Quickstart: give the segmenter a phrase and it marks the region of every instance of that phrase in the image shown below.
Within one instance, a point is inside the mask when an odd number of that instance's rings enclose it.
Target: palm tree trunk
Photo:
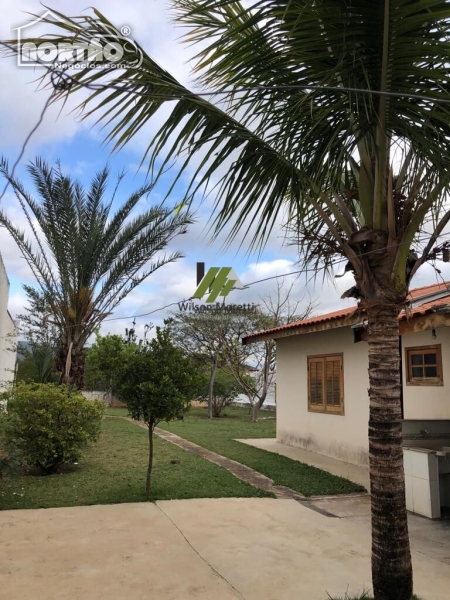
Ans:
[[[72,362],[70,374],[70,383],[80,389],[84,389],[84,382],[85,360],[85,355],[84,351],[80,351],[82,352],[77,352],[72,355]]]
[[[65,379],[65,373],[68,349],[62,347],[57,351],[56,364],[56,368],[57,372],[61,373],[61,382],[75,386],[79,389],[84,389],[84,383],[85,359],[85,354],[84,350],[76,352],[72,350],[72,355],[71,359],[69,377]]]
[[[369,371],[370,391],[369,443],[370,483],[372,510],[372,576],[375,600],[412,600],[412,570],[405,496],[402,441],[401,381],[398,339],[399,335],[398,316],[401,307],[391,305],[372,308],[368,310],[369,327]]]

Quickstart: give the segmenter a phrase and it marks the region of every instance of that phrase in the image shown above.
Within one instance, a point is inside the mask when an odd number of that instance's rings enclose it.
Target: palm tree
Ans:
[[[50,310],[49,320],[56,328],[59,334],[56,353],[56,370],[63,375],[63,380],[82,388],[84,381],[85,344],[87,340],[99,325],[133,289],[158,269],[182,256],[181,252],[163,253],[170,241],[177,235],[185,232],[188,224],[192,222],[189,214],[161,206],[153,206],[132,216],[133,211],[141,199],[150,192],[152,185],[146,185],[135,191],[114,214],[110,214],[121,175],[111,198],[105,201],[109,171],[106,167],[95,176],[88,190],[63,173],[59,165],[53,168],[40,158],[29,165],[28,170],[40,196],[40,201],[35,200],[9,170],[7,162],[3,159],[0,164],[0,171],[14,190],[34,239],[34,243],[27,239],[25,233],[10,220],[4,211],[0,211],[0,224],[10,233],[37,279],[40,291],[36,291],[37,296],[44,298]]]
[[[377,600],[411,600],[412,574],[404,488],[398,335],[398,314],[405,305],[410,281],[417,269],[444,248],[439,239],[450,218],[444,198],[449,186],[450,118],[448,84],[450,4],[447,0],[352,0],[252,0],[245,5],[233,0],[173,0],[176,17],[188,30],[187,40],[199,44],[197,79],[203,93],[192,93],[147,55],[138,44],[126,46],[123,61],[140,65],[117,71],[88,69],[77,72],[74,79],[63,78],[56,91],[60,99],[86,86],[92,90],[81,109],[112,125],[106,139],[116,140],[116,148],[125,144],[168,102],[173,108],[146,151],[150,168],[163,156],[161,172],[174,161],[174,181],[193,164],[186,199],[214,183],[216,229],[230,226],[230,239],[243,232],[250,246],[263,246],[279,217],[285,215],[298,240],[302,261],[316,270],[331,270],[335,258],[344,258],[355,275],[355,286],[344,295],[356,297],[368,323],[370,399],[369,445],[372,507],[372,565],[374,593]],[[115,27],[98,12],[52,24],[65,31],[52,42],[110,40]]]

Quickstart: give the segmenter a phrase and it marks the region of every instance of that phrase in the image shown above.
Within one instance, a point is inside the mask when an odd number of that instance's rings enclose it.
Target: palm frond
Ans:
[[[132,218],[131,214],[141,200],[152,188],[152,184],[141,187],[109,218],[113,203],[104,199],[107,190],[108,170],[104,169],[95,176],[89,189],[85,191],[80,184],[64,174],[59,166],[52,168],[43,160],[37,159],[28,169],[40,196],[40,201],[34,200],[10,173],[6,161],[0,162],[0,171],[11,184],[27,217],[34,238],[33,242],[27,239],[25,233],[16,227],[4,212],[0,210],[0,224],[10,233],[33,272],[53,314],[54,322],[61,331],[61,338],[68,347],[72,341],[77,349],[82,349],[88,337],[104,318],[138,285],[162,266],[181,257],[181,253],[175,251],[165,256],[161,255],[176,236],[184,232],[193,219],[189,212],[175,212],[167,206],[151,206]],[[38,227],[34,225],[33,218],[37,221]]]
[[[353,262],[356,270],[364,268],[364,245],[351,243],[354,232],[364,227],[379,232],[392,252],[398,252],[397,265],[404,260],[403,246],[409,246],[420,230],[425,207],[443,208],[435,219],[446,218],[442,199],[449,190],[450,120],[450,95],[445,84],[450,56],[450,4],[444,0],[390,0],[389,4],[356,0],[350,4],[339,0],[253,0],[245,5],[235,0],[173,0],[176,21],[187,28],[187,43],[198,44],[197,84],[213,93],[209,102],[199,93],[193,93],[162,68],[135,42],[126,47],[124,62],[141,65],[114,72],[91,69],[77,72],[69,90],[58,93],[61,100],[87,86],[91,95],[80,105],[84,117],[95,116],[115,150],[122,148],[168,104],[172,110],[144,151],[142,161],[157,177],[172,167],[172,189],[190,167],[185,200],[190,201],[197,193],[215,194],[214,226],[218,230],[229,228],[229,239],[244,234],[248,247],[262,247],[287,206],[288,217],[298,220],[297,230],[307,232],[310,240],[302,238],[305,260],[317,258],[318,247],[311,238],[315,232]],[[53,42],[92,41],[110,42],[115,29],[118,43],[121,35],[103,14],[94,9],[95,15],[47,20],[62,33],[51,37]],[[403,203],[404,190],[391,191],[396,176],[391,153],[398,144],[407,147],[411,157],[395,181],[405,181],[408,199]],[[433,184],[419,177],[420,187],[410,185],[422,168]],[[406,275],[396,271],[393,277],[404,288]],[[249,234],[249,220],[255,224]]]

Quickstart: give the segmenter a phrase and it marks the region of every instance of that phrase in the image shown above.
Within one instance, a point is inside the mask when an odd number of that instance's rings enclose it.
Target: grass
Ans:
[[[0,481],[0,509],[43,508],[145,501],[145,480],[148,451],[148,436],[145,430],[123,420],[107,418],[103,423],[102,434],[97,444],[87,449],[78,465],[63,473],[46,476],[24,476],[5,478]],[[273,497],[237,479],[227,471],[195,455],[189,453],[163,440],[156,438],[151,500],[195,498],[248,497]]]
[[[250,467],[274,480],[275,484],[289,487],[307,496],[343,494],[364,491],[363,487],[347,480],[330,474],[314,467],[309,466],[280,455],[246,445],[236,441],[235,438],[268,438],[276,436],[276,423],[273,412],[263,412],[261,420],[257,423],[251,423],[247,408],[229,407],[225,410],[227,416],[209,421],[204,407],[192,408],[183,422],[160,423],[159,427],[176,434],[197,444]],[[109,409],[109,414],[127,415],[126,409]]]

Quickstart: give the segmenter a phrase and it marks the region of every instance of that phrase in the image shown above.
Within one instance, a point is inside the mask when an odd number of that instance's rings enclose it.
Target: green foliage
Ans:
[[[198,388],[199,375],[191,360],[185,356],[183,352],[172,344],[170,327],[162,328],[156,327],[156,337],[140,347],[136,347],[133,353],[127,357],[118,374],[118,390],[120,398],[126,403],[129,412],[133,419],[142,420],[152,428],[162,420],[167,421],[182,419],[189,408],[190,402]]]
[[[412,242],[431,230],[441,233],[450,217],[445,200],[450,184],[447,161],[450,150],[450,124],[449,91],[443,86],[450,57],[450,7],[447,0],[391,0],[387,2],[357,2],[351,11],[347,2],[298,0],[241,2],[233,0],[172,0],[177,22],[188,31],[186,41],[197,46],[193,73],[199,84],[218,94],[220,106],[189,91],[138,45],[127,48],[127,60],[140,63],[137,68],[114,72],[114,87],[100,96],[96,89],[80,102],[84,117],[96,115],[105,128],[105,137],[117,150],[127,145],[151,121],[163,119],[155,136],[150,137],[142,159],[161,178],[169,165],[175,165],[169,193],[183,175],[189,173],[186,202],[214,180],[216,229],[226,229],[231,239],[239,233],[251,244],[263,246],[285,208],[305,262],[330,268],[337,255],[351,260],[358,276],[376,269],[376,263],[359,256],[379,247],[397,256],[383,285],[395,285],[404,296],[412,273],[404,268]],[[111,31],[118,30],[95,8],[93,14],[71,17],[58,13],[45,19],[50,32],[59,27],[60,37],[51,38],[56,43],[111,41]],[[79,83],[58,92],[61,99],[85,89],[85,84],[111,83],[109,70],[80,69],[75,77]],[[414,268],[431,258],[436,239],[432,238]],[[351,236],[365,227],[372,233],[359,244]],[[134,89],[146,89],[145,97],[133,97]],[[391,170],[393,162],[400,167],[395,175]]]
[[[44,291],[25,284],[23,286],[26,297],[27,306],[24,313],[17,316],[20,326],[20,332],[30,347],[37,346],[42,346],[56,348],[60,335],[59,331],[51,317],[52,312],[51,307],[51,295],[48,291]]]
[[[27,467],[37,467],[46,474],[56,471],[63,463],[72,463],[78,460],[81,450],[90,441],[95,441],[99,435],[104,406],[100,401],[88,401],[79,393],[65,386],[58,386],[51,384],[26,384],[22,383],[8,392],[8,411],[6,427],[6,437],[8,445],[15,446],[20,452]]]
[[[20,469],[21,461],[20,453],[15,445],[7,439],[7,429],[8,417],[1,404],[0,407],[0,478],[4,477],[4,476],[18,473]],[[0,400],[1,402],[6,394],[0,394]]]
[[[213,387],[212,407],[213,409],[213,417],[220,417],[224,408],[234,402],[241,393],[245,393],[241,386],[232,375],[220,369],[216,372]],[[208,401],[209,391],[209,378],[205,376],[200,389],[199,399],[206,402]]]
[[[127,357],[134,353],[135,345],[126,343],[120,335],[109,335],[103,336],[97,333],[95,341],[92,346],[88,349],[86,356],[85,369],[85,389],[106,391],[111,392],[115,388],[117,374]]]
[[[137,190],[112,214],[116,191],[124,175],[119,176],[114,192],[106,200],[109,178],[108,167],[97,173],[87,189],[62,171],[60,164],[53,167],[39,158],[28,166],[28,172],[38,192],[39,199],[34,199],[10,170],[6,159],[0,160],[0,173],[8,182],[28,220],[38,222],[32,230],[32,240],[0,209],[0,225],[8,231],[36,277],[40,289],[25,288],[31,302],[29,322],[39,336],[49,332],[39,328],[39,316],[48,310],[46,318],[56,329],[58,344],[56,359],[56,369],[64,374],[69,350],[71,354],[70,369],[65,381],[83,388],[84,362],[84,348],[87,340],[103,320],[138,285],[158,269],[182,256],[180,252],[164,252],[176,235],[183,233],[192,221],[188,212],[174,213],[173,209],[161,203],[135,213],[142,198],[148,196],[154,184],[147,184]]]
[[[22,356],[18,361],[18,365],[16,377],[16,381],[28,383],[32,382],[41,383],[59,383],[62,374],[55,371],[55,348],[47,345],[37,345],[33,344],[29,348],[21,347],[18,353]]]
[[[118,381],[118,390],[119,396],[126,404],[129,412],[133,419],[145,421],[149,429],[149,452],[146,487],[146,496],[150,499],[151,476],[153,463],[153,432],[156,425],[161,421],[181,420],[189,408],[191,400],[198,388],[198,374],[191,360],[184,355],[183,351],[172,344],[169,320],[164,328],[156,327],[156,337],[135,347],[134,353],[130,355],[119,372]]]
[[[36,365],[30,352],[23,352],[19,346],[18,352],[18,356],[16,376],[16,381],[21,382],[28,383],[36,381],[38,376],[37,371]]]

